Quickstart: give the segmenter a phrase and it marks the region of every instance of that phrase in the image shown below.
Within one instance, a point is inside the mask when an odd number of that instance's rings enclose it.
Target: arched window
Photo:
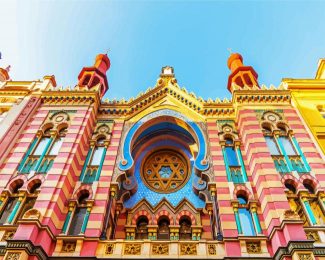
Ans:
[[[13,223],[13,222],[16,217],[17,212],[19,208],[22,199],[23,198],[19,197],[19,190],[23,185],[23,181],[19,180],[14,183],[13,184],[12,192],[11,194],[7,199],[0,213],[0,225]]]
[[[302,196],[302,201],[304,202],[306,210],[309,216],[309,219],[312,225],[319,225],[323,226],[325,223],[325,216],[323,211],[319,203],[321,201],[315,194],[315,187],[313,183],[309,180],[304,180],[303,184],[306,190],[308,190],[309,195]]]
[[[179,230],[180,235],[180,239],[183,240],[190,240],[192,239],[191,220],[188,216],[182,216],[180,219],[179,223],[180,227],[180,232]]]
[[[137,223],[136,234],[136,239],[148,239],[148,224],[149,222],[147,217],[146,216],[142,216],[138,219]]]
[[[69,224],[69,228],[67,234],[73,236],[79,235],[84,233],[86,228],[89,216],[90,210],[89,206],[87,204],[87,200],[89,197],[89,193],[90,192],[86,191],[80,195],[78,199],[78,203],[75,208],[73,212],[73,215],[70,221],[71,214],[68,213],[68,217],[67,217],[66,221],[71,222]]]
[[[270,123],[263,123],[262,126],[264,137],[274,162],[276,168],[278,172],[283,173],[287,173],[292,171],[296,171],[300,173],[308,172],[310,170],[307,162],[295,138],[284,123],[279,123],[274,127],[276,131],[272,131],[271,127],[268,124]],[[269,114],[267,118],[271,119],[273,125],[278,117],[277,115]]]
[[[234,139],[227,134],[225,134],[224,141],[221,143],[225,164],[228,180],[233,182],[236,183],[243,183],[247,181],[247,176],[240,149],[239,144],[235,145]],[[232,132],[232,128],[229,126],[224,126],[223,130],[227,133]]]
[[[244,196],[237,196],[239,203],[238,213],[239,213],[240,224],[242,228],[242,234],[248,236],[255,236],[256,234],[254,226],[254,224],[250,210],[248,209],[247,200]]]
[[[169,240],[170,236],[170,232],[169,228],[170,222],[168,218],[164,216],[160,218],[158,222],[158,234],[157,236],[159,240]]]
[[[45,174],[51,169],[55,159],[58,154],[63,142],[63,138],[66,136],[67,128],[61,129],[56,137],[51,136],[51,132],[52,128],[47,128],[44,132],[41,138],[35,138],[25,156],[19,167],[19,173],[29,173],[32,171]]]
[[[103,164],[106,153],[107,148],[105,145],[105,139],[106,138],[102,137],[98,139],[97,138],[95,145],[96,146],[91,146],[88,152],[82,172],[80,176],[80,180],[84,183],[92,183],[99,180],[100,174]]]

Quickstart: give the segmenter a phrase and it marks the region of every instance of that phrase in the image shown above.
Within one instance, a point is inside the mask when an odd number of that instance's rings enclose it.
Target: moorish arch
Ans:
[[[113,180],[119,184],[119,189],[117,200],[123,207],[126,212],[133,212],[132,216],[141,214],[140,213],[144,209],[139,206],[143,200],[147,202],[150,212],[157,220],[155,224],[159,226],[158,220],[163,216],[170,220],[168,225],[173,225],[176,217],[185,212],[190,212],[185,208],[178,208],[182,201],[187,201],[195,214],[199,216],[202,211],[206,209],[206,203],[210,201],[210,197],[208,189],[208,182],[213,179],[209,170],[208,151],[206,136],[198,123],[176,111],[168,109],[162,109],[146,115],[132,125],[124,137],[120,151],[120,159],[118,162],[118,169],[114,173]],[[171,210],[165,210],[164,207],[157,207],[163,200]],[[162,215],[162,212],[174,212],[171,214]],[[132,237],[132,231],[127,237]],[[191,214],[190,221],[194,219]],[[197,224],[196,219],[192,224]],[[131,225],[135,221],[128,223]],[[130,226],[128,230],[133,228]]]

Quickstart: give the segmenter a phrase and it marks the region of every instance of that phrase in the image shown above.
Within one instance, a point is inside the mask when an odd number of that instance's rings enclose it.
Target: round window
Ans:
[[[144,163],[141,171],[141,175],[144,182],[149,188],[157,192],[162,193],[169,193],[174,192],[182,188],[187,181],[189,177],[189,172],[187,160],[179,153],[169,150],[164,150],[155,152],[147,157]]]

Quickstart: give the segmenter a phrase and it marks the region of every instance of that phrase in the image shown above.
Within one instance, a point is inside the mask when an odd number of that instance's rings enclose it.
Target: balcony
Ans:
[[[233,183],[237,184],[244,183],[244,180],[241,168],[241,166],[229,166],[231,177],[231,181],[232,179]]]
[[[98,169],[98,166],[94,166],[88,165],[90,166],[87,166],[86,172],[84,178],[83,177],[82,183],[88,184],[92,184],[95,180]]]

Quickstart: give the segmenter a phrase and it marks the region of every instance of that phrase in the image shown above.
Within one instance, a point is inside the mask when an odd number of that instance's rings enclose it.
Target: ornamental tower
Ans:
[[[83,67],[78,77],[78,84],[77,88],[81,89],[85,89],[89,90],[94,89],[98,89],[99,91],[100,97],[102,98],[108,89],[109,88],[106,75],[107,70],[110,68],[110,61],[107,55],[108,54],[99,54],[98,56],[97,54],[95,61],[94,66],[88,67]]]
[[[233,90],[232,85],[233,83],[243,88],[244,86],[248,86],[252,88],[254,86],[259,86],[258,81],[257,82],[258,75],[252,66],[245,66],[243,63],[243,57],[238,53],[232,53],[228,59],[227,63],[228,67],[231,71],[231,73],[228,78],[228,85],[227,87],[230,92],[234,91]]]

